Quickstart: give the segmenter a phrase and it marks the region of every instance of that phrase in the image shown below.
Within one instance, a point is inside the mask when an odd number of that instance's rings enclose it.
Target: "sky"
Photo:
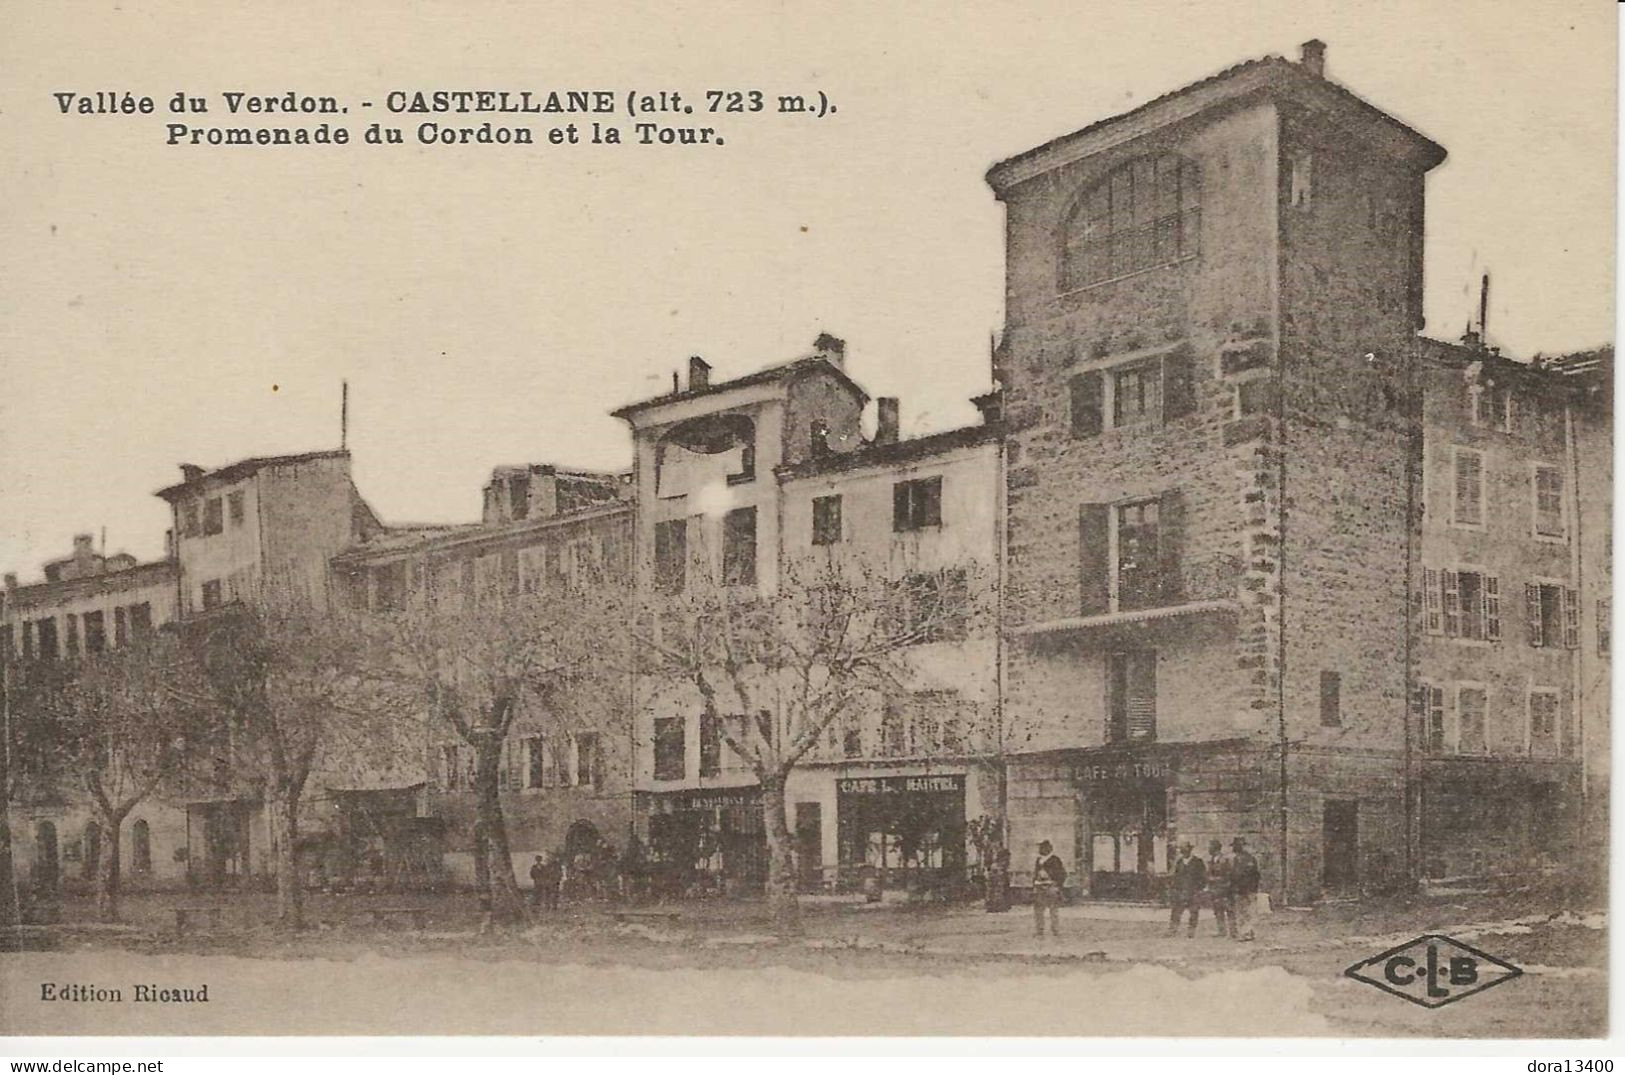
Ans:
[[[216,467],[247,456],[337,447],[341,380],[348,379],[354,478],[385,522],[473,521],[491,466],[529,461],[615,469],[629,464],[627,428],[607,412],[664,390],[693,353],[726,378],[805,354],[820,331],[848,340],[848,370],[874,394],[902,396],[905,434],[974,421],[967,398],[988,389],[988,341],[1002,321],[1002,210],[982,178],[993,162],[1246,59],[1325,39],[1328,75],[1446,146],[1451,156],[1429,179],[1425,309],[1430,333],[1454,339],[1475,310],[1480,273],[1492,272],[1489,337],[1513,355],[1574,350],[1613,339],[1616,8],[1594,0],[1145,2],[732,4],[536,5],[496,1],[283,3],[6,5],[0,56],[0,426],[0,568],[32,579],[82,531],[144,558],[161,556],[168,510],[151,492],[177,480],[181,461]],[[679,90],[695,101],[709,88],[829,94],[835,115],[724,117],[725,146],[185,147],[164,145],[165,103],[176,91],[209,95],[216,109],[191,123],[228,125],[223,92],[330,94],[347,104],[415,88]],[[161,111],[149,117],[61,115],[53,93],[148,93]],[[389,116],[377,108],[335,118],[355,133]]]

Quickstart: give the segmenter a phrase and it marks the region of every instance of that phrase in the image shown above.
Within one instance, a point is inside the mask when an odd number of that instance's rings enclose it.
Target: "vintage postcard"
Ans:
[[[1603,2],[998,2],[972,6],[462,3],[208,3],[0,5],[0,567],[0,810],[0,1033],[16,1036],[630,1035],[1601,1038],[1607,1025],[1617,13]]]

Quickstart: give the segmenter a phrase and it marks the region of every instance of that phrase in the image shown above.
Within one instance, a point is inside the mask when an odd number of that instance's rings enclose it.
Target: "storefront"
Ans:
[[[671,895],[691,895],[712,892],[746,892],[761,889],[767,874],[767,848],[760,788],[751,788],[701,789],[662,793],[640,793],[639,813],[647,818],[649,859],[657,889]]]
[[[912,887],[920,883],[957,882],[963,878],[966,865],[966,777],[962,775],[840,777],[836,780],[838,844],[842,886],[853,884],[865,866],[880,870],[883,883],[895,887]]]
[[[1169,798],[1173,767],[1168,756],[1105,755],[1080,761],[1073,770],[1084,818],[1084,838],[1079,854],[1084,863],[1091,895],[1104,898],[1145,899],[1157,897],[1170,864]]]

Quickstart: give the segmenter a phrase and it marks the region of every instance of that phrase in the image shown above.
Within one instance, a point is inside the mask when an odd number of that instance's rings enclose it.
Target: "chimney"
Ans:
[[[200,480],[204,473],[204,468],[198,465],[189,463],[183,463],[179,465],[183,475],[183,480],[188,483]]]
[[[838,367],[844,368],[845,341],[828,333],[821,333],[815,340],[813,346],[815,354],[819,357],[825,359]]]
[[[900,400],[896,397],[878,397],[877,402],[877,425],[874,440],[875,444],[892,444],[897,442],[899,438],[900,412]]]
[[[691,356],[689,360],[688,373],[688,387],[690,391],[698,390],[707,388],[709,384],[709,374],[711,367],[704,359],[698,356]]]
[[[1300,47],[1300,65],[1308,72],[1316,77],[1324,78],[1325,66],[1326,43],[1318,39],[1312,39],[1302,43]]]

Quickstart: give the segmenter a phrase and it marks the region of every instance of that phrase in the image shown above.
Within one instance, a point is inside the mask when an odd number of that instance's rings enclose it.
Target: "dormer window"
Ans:
[[[1164,154],[1138,158],[1119,167],[1080,196],[1065,223],[1060,285],[1063,292],[1082,288],[1195,256],[1199,247],[1200,181],[1196,164],[1176,155]]]

